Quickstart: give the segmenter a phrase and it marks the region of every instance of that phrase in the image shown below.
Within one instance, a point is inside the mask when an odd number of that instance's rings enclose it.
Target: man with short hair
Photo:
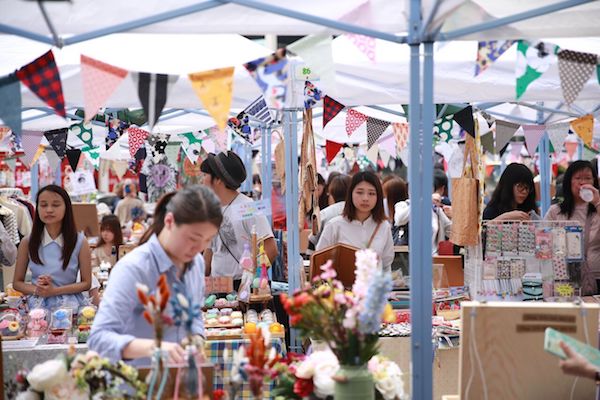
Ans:
[[[201,165],[200,169],[203,174],[203,183],[213,189],[221,201],[223,216],[223,222],[209,249],[205,250],[204,254],[207,276],[232,276],[234,280],[234,286],[239,285],[237,281],[241,280],[242,270],[239,264],[244,248],[244,243],[250,243],[253,224],[256,228],[258,243],[264,242],[265,252],[272,264],[279,252],[267,217],[263,215],[242,219],[234,213],[236,206],[253,201],[237,191],[246,177],[246,169],[240,157],[230,150],[226,153],[210,154]]]

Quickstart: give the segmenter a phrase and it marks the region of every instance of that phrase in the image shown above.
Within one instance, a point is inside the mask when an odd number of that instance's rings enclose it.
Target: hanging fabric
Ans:
[[[314,134],[312,126],[312,108],[304,109],[304,124],[303,135],[301,144],[300,165],[300,185],[301,191],[299,209],[299,220],[303,226],[302,222],[309,215],[312,227],[313,234],[318,234],[320,225],[320,213],[317,190],[317,178],[316,149],[314,138]]]

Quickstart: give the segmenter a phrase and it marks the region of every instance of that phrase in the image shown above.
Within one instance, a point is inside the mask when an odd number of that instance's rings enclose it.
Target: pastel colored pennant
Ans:
[[[585,84],[590,78],[596,68],[598,61],[598,57],[596,54],[580,52],[568,50],[560,50],[558,54],[559,73],[563,94],[566,104],[570,104],[574,102],[583,88]]]
[[[477,76],[488,68],[516,42],[512,40],[508,40],[502,41],[493,40],[489,41],[478,41],[478,47],[477,58],[475,70],[475,76]]]
[[[374,143],[372,147],[368,148],[367,153],[367,157],[370,162],[374,165],[377,165],[378,158],[379,152],[379,147],[377,143]]]
[[[591,147],[593,135],[593,130],[594,120],[593,115],[589,114],[572,121],[571,122],[571,126],[574,132],[583,140],[585,144]]]
[[[367,117],[367,137],[368,149],[370,149],[377,141],[390,124],[391,122],[371,117]]]
[[[565,141],[564,145],[565,147],[565,149],[570,158],[571,159],[572,159],[579,145],[577,142],[569,141]]]
[[[319,78],[320,87],[324,92],[335,94],[335,67],[332,49],[332,43],[333,39],[331,35],[325,34],[307,35],[286,47],[303,59],[306,64]]]
[[[165,153],[167,158],[171,165],[177,165],[179,153],[181,147],[181,143],[177,143],[169,142],[165,150]]]
[[[159,74],[140,72],[132,72],[131,75],[137,88],[139,98],[147,118],[151,133],[154,126],[158,120],[166,103],[170,88],[174,85],[179,76],[173,75]]]
[[[56,153],[53,149],[46,149],[46,157],[48,161],[48,163],[52,171],[56,171],[58,167],[59,167],[61,163],[61,159]]]
[[[129,165],[127,161],[119,160],[114,160],[112,161],[111,162],[111,166],[114,172],[117,176],[119,180],[121,180],[127,171]]]
[[[345,106],[332,98],[326,95],[324,99],[323,120],[323,129],[327,124],[328,122],[332,120],[335,116],[345,108]]]
[[[205,108],[213,118],[220,129],[225,129],[229,116],[229,112],[231,107],[233,84],[233,79],[234,67],[228,67],[226,68],[216,69],[208,71],[199,72],[188,74],[193,88]]]
[[[85,112],[85,116],[84,120],[87,122],[94,118],[98,111],[106,102],[126,77],[128,72],[127,70],[105,63],[82,54],[81,57],[81,72]]]
[[[385,152],[391,156],[395,158],[396,158],[397,154],[397,151],[395,139],[393,134],[390,134],[380,139],[378,143],[379,144],[380,154],[382,150],[384,152]]]
[[[15,74],[11,74],[0,78],[0,118],[6,126],[10,127],[16,137],[18,142],[20,142],[22,126],[22,118],[21,114],[22,102],[19,80]]]
[[[29,89],[48,105],[55,110],[58,115],[66,118],[65,104],[63,96],[62,86],[58,69],[52,52],[51,50],[46,53],[27,65],[19,69],[16,74],[20,81],[26,85]]]
[[[527,149],[530,155],[533,156],[535,153],[540,141],[543,136],[545,132],[545,125],[522,125],[523,130]]]
[[[373,37],[355,34],[344,34],[344,36],[354,44],[372,63],[376,63],[376,39]]]
[[[556,152],[560,153],[570,129],[570,122],[558,122],[560,123],[555,123],[546,127],[549,137],[549,139],[553,146]]]
[[[521,155],[521,151],[523,147],[523,142],[512,142],[511,145],[511,155],[514,157],[518,157]]]
[[[127,129],[128,135],[129,152],[132,159],[134,159],[137,152],[142,146],[149,135],[149,132],[140,128],[136,127],[130,127]]]
[[[408,143],[409,131],[409,124],[403,122],[401,123],[393,123],[392,126],[394,134],[394,137],[396,141],[397,155],[406,147]]]
[[[22,148],[24,155],[20,157],[25,164],[29,166],[33,165],[33,160],[43,136],[42,132],[38,131],[22,130],[21,142]]]
[[[353,109],[349,109],[346,114],[345,129],[348,136],[352,135],[357,128],[367,121],[367,116]]]

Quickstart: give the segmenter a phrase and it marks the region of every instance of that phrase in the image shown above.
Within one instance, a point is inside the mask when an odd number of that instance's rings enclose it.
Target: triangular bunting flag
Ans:
[[[21,112],[22,104],[20,85],[19,80],[15,74],[11,74],[0,78],[0,118],[6,126],[10,127],[20,143],[22,120]]]
[[[559,75],[564,98],[567,105],[573,103],[578,96],[584,85],[592,75],[599,59],[596,54],[579,52],[568,50],[562,50],[558,52]]]
[[[344,156],[345,159],[351,164],[353,164],[357,159],[357,154],[354,149],[355,148],[350,147],[346,147],[343,152]]]
[[[407,146],[409,133],[409,123],[393,123],[392,126],[396,143],[397,153],[398,154]]]
[[[114,172],[117,176],[119,180],[121,180],[127,171],[129,165],[127,161],[119,160],[114,160],[112,161],[111,162],[111,166]]]
[[[546,129],[548,133],[550,142],[551,142],[555,150],[555,152],[560,153],[564,144],[566,138],[569,132],[570,126],[570,122],[561,122],[546,126]]]
[[[220,129],[225,129],[229,115],[232,100],[233,80],[234,67],[223,68],[188,74],[193,88],[205,108],[213,118]]]
[[[468,106],[460,111],[454,114],[453,119],[468,133],[473,137],[475,137],[475,130],[473,116],[472,106]]]
[[[326,140],[326,156],[328,164],[330,164],[342,148],[344,143],[340,143],[332,141]]]
[[[85,113],[85,121],[87,122],[91,120],[114,92],[127,75],[128,71],[102,62],[81,54],[81,73],[83,90]]]
[[[280,49],[269,56],[259,58],[244,65],[263,93],[269,109],[281,110],[285,104],[288,87],[289,75],[289,63],[287,58],[285,49]]]
[[[379,146],[375,143],[372,147],[368,148],[367,153],[367,155],[366,153],[368,159],[372,164],[377,165],[378,158],[379,152]]]
[[[361,52],[367,56],[367,57],[372,63],[376,63],[376,39],[373,37],[356,34],[344,34],[344,36],[356,46]]]
[[[62,86],[58,69],[56,65],[52,51],[51,50],[46,53],[32,62],[18,70],[16,74],[20,81],[24,83],[29,89],[47,104],[56,111],[56,113],[64,118],[66,117],[65,104],[62,90]]]
[[[100,148],[99,146],[93,147],[86,146],[81,149],[82,152],[88,160],[94,167],[97,171],[99,167],[100,157]]]
[[[151,133],[154,126],[158,120],[166,103],[169,90],[177,80],[179,76],[173,75],[159,74],[140,72],[132,72],[131,75],[137,88],[140,101],[143,107],[146,116],[148,120],[148,123]]]
[[[235,132],[248,141],[252,141],[252,130],[250,126],[250,120],[249,115],[242,111],[235,117],[229,118],[227,125],[230,128]]]
[[[143,145],[149,134],[149,132],[145,130],[141,129],[137,127],[129,127],[127,130],[128,133],[129,151],[131,158],[134,159],[136,154],[139,149]]]
[[[367,116],[353,109],[349,109],[346,114],[345,128],[348,135],[349,136],[360,126],[367,120]]]
[[[600,85],[600,65],[597,65],[596,70],[598,82]]]
[[[545,132],[545,125],[522,125],[523,130],[527,149],[530,155],[534,156],[539,143]]]
[[[391,122],[371,117],[367,117],[367,135],[368,149],[370,149],[377,141],[390,124]]]
[[[571,159],[572,159],[579,145],[579,143],[572,141],[565,141],[564,145],[567,153]]]
[[[386,151],[381,151],[381,144],[379,147],[379,154],[383,163],[384,167],[384,168],[388,166],[391,158],[391,155]]]
[[[53,149],[46,149],[46,157],[48,161],[51,171],[56,171],[57,169],[61,164],[61,159],[56,153]]]
[[[593,115],[589,114],[570,122],[573,130],[583,141],[587,145],[591,147],[593,135],[593,130],[594,120]]]
[[[481,135],[480,140],[483,150],[489,153],[493,154],[494,152],[494,141],[493,132],[489,131],[483,135]]]
[[[327,124],[328,122],[332,120],[335,116],[345,108],[345,106],[328,96],[325,96],[324,100],[323,117],[323,129]]]
[[[67,128],[63,128],[45,132],[44,134],[49,143],[52,148],[61,159],[65,157],[66,153],[68,130]]]
[[[89,147],[93,147],[93,129],[91,123],[87,123],[82,121],[82,122],[71,125],[68,131],[73,134],[81,140],[85,145]]]
[[[496,134],[495,149],[495,153],[499,154],[520,127],[520,125],[505,121],[500,120],[496,120]]]
[[[245,113],[250,115],[259,120],[268,126],[273,122],[272,116],[267,105],[263,95],[261,95],[248,106],[244,110]]]
[[[39,160],[40,156],[44,153],[45,147],[41,145],[39,145],[37,150],[31,162],[31,165],[33,165]]]
[[[435,121],[435,124],[433,130],[434,135],[439,136],[439,140],[448,143],[452,139],[453,119],[453,115],[449,115]]]
[[[207,153],[216,153],[216,147],[215,142],[214,140],[207,137],[204,137],[202,143],[202,147],[206,152]]]
[[[410,155],[409,148],[407,147],[405,147],[400,151],[399,156],[403,164],[403,165],[408,166],[410,165]]]
[[[161,160],[166,157],[165,150],[169,142],[170,134],[160,133],[155,133],[147,138],[148,142],[147,151],[149,150],[147,157],[153,157],[154,162],[158,163]]]
[[[305,109],[309,109],[313,107],[323,99],[323,95],[320,89],[315,85],[311,81],[305,81],[304,94],[304,103]]]
[[[397,154],[396,142],[393,134],[384,137],[379,140],[378,145],[379,143],[380,152],[382,151],[395,158],[396,158]]]
[[[230,135],[226,132],[220,131],[216,126],[210,128],[204,131],[209,137],[213,138],[216,148],[216,152],[227,151],[228,135]]]
[[[587,146],[583,146],[582,157],[583,160],[587,160],[589,161],[595,159],[598,154],[598,153],[594,151]]]
[[[287,48],[302,58],[311,71],[311,77],[315,75],[319,77],[320,88],[325,92],[335,94],[335,67],[332,50],[332,43],[333,39],[331,35],[327,34],[319,34],[306,36],[287,46]]]
[[[170,164],[175,166],[177,164],[179,153],[181,147],[181,143],[177,142],[169,142],[165,150],[165,154]]]
[[[106,150],[110,149],[118,140],[122,136],[124,132],[129,126],[127,123],[116,118],[108,117],[106,120],[106,125],[107,123],[108,131],[105,140],[106,146]]]
[[[521,155],[521,151],[523,147],[523,142],[511,142],[511,155],[514,157],[518,157]]]
[[[486,121],[488,125],[488,127],[492,127],[492,126],[496,119],[488,113],[484,111],[480,111],[480,113]]]
[[[75,172],[79,163],[82,152],[80,149],[66,149],[66,154],[69,164],[74,172]]]
[[[556,60],[555,52],[556,46],[549,43],[539,42],[532,45],[524,40],[519,40],[517,48],[516,77],[517,75],[516,95],[517,100],[524,94],[528,86],[542,75]]]
[[[181,141],[181,146],[186,153],[187,156],[190,161],[195,164],[200,156],[203,141],[200,137],[199,133],[190,132],[186,133],[179,134]]]
[[[11,171],[14,171],[16,166],[16,159],[14,158],[7,158],[9,159],[4,159],[4,163],[9,167]]]
[[[22,140],[21,142],[24,154],[24,155],[20,157],[26,165],[31,166],[36,153],[44,133],[38,131],[34,131],[22,130]]]
[[[477,76],[488,68],[516,42],[512,40],[500,41],[492,40],[490,41],[478,41],[478,47],[477,58],[475,70],[475,76]]]

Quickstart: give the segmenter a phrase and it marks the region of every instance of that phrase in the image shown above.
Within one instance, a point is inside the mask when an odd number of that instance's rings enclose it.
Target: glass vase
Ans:
[[[335,382],[334,393],[334,400],[375,400],[375,389],[373,377],[366,365],[357,366],[341,365],[337,375],[340,379]]]

